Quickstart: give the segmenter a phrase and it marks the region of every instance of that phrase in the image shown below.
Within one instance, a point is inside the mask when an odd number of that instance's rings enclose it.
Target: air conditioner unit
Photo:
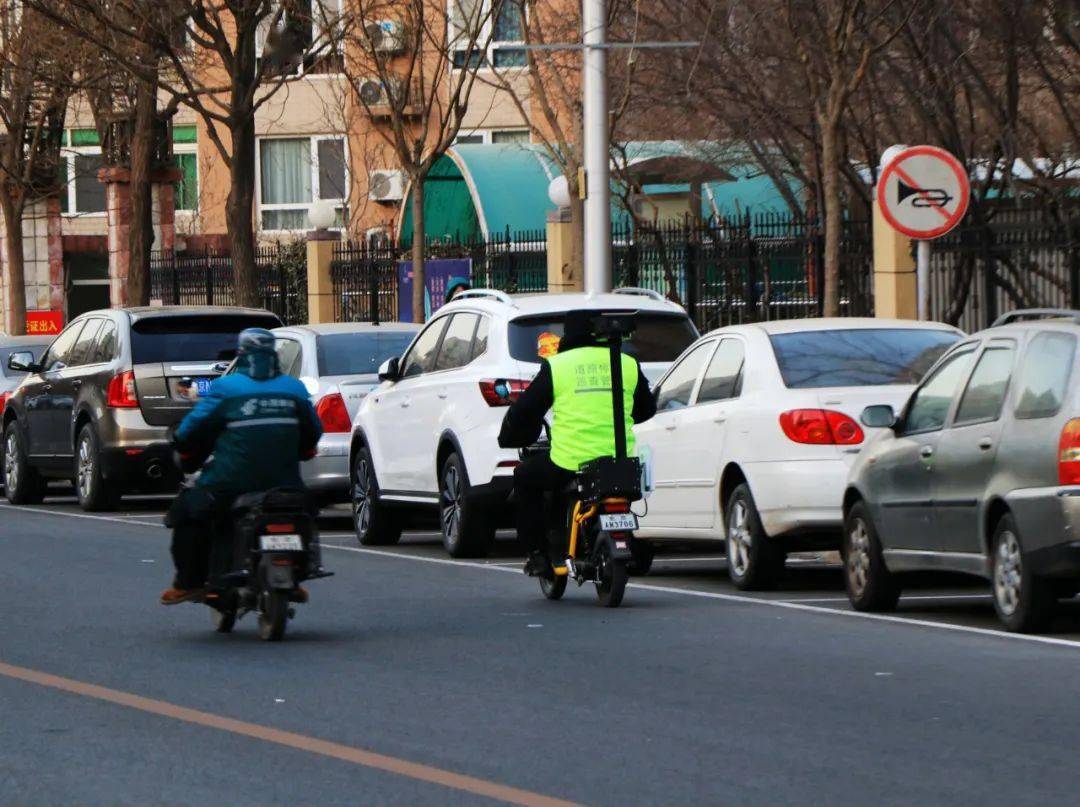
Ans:
[[[404,175],[401,170],[391,169],[373,170],[369,176],[368,196],[371,200],[379,202],[388,202],[401,201],[404,196]]]
[[[404,31],[401,23],[393,20],[386,20],[367,23],[363,29],[373,51],[384,53],[397,53],[404,50]]]
[[[362,79],[358,81],[358,94],[361,101],[365,106],[372,108],[386,107],[390,105],[392,99],[399,99],[403,91],[402,82],[398,77],[389,77],[386,84],[377,78]]]

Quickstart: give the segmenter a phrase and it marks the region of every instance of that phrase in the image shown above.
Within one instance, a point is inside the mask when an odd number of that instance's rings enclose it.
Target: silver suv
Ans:
[[[857,610],[880,611],[894,609],[901,591],[900,573],[922,570],[943,570],[968,573],[991,579],[994,608],[1009,631],[1034,631],[1046,625],[1059,598],[1074,596],[1080,586],[1080,378],[1077,370],[1080,311],[1013,311],[985,330],[959,342],[933,366],[897,417],[889,406],[869,406],[862,414],[864,425],[890,427],[864,449],[853,466],[844,501],[845,533],[842,553],[849,600]]]
[[[6,496],[14,505],[41,501],[49,479],[73,479],[80,504],[86,510],[112,509],[126,492],[162,492],[176,489],[178,478],[172,464],[167,428],[179,422],[193,405],[188,389],[204,391],[234,356],[238,332],[249,327],[277,328],[282,322],[272,313],[256,309],[175,306],[92,311],[73,320],[55,339],[38,362],[32,352],[13,352],[8,359],[9,370],[28,373],[2,410],[2,465]]]

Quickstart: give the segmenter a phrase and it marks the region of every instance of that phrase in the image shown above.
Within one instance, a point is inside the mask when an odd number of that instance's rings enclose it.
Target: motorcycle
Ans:
[[[594,324],[594,333],[609,346],[611,359],[613,408],[616,453],[615,457],[601,457],[584,464],[563,492],[566,502],[566,517],[554,557],[563,556],[562,563],[554,562],[551,573],[538,575],[541,591],[549,600],[558,600],[564,595],[569,580],[573,579],[579,587],[587,582],[595,583],[599,604],[604,607],[617,607],[621,604],[637,549],[634,533],[638,528],[637,516],[632,512],[631,503],[642,499],[642,465],[638,458],[627,455],[621,363],[621,343],[633,330],[633,314],[600,314]],[[550,450],[550,428],[545,420],[544,427],[546,440],[518,452],[522,458]]]
[[[209,584],[203,601],[211,610],[214,629],[221,633],[230,633],[239,619],[251,612],[256,612],[259,637],[268,641],[279,641],[284,637],[288,621],[295,616],[294,605],[308,600],[301,585],[304,581],[333,576],[321,567],[316,519],[319,511],[318,505],[308,492],[302,489],[276,488],[239,496],[223,514],[209,500],[201,509],[211,533]],[[196,475],[211,458],[177,453],[174,458],[185,476]]]

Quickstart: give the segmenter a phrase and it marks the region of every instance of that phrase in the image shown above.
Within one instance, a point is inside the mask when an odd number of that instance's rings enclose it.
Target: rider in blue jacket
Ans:
[[[299,463],[314,456],[323,428],[302,382],[280,372],[272,332],[254,327],[239,334],[236,371],[213,381],[209,392],[182,421],[175,434],[176,447],[187,461],[196,458],[195,465],[213,453],[193,486],[181,491],[167,515],[167,524],[174,527],[172,551],[177,571],[173,587],[162,593],[161,602],[168,605],[198,599],[204,594],[213,522],[228,512],[228,507],[238,495],[281,487],[303,488]]]

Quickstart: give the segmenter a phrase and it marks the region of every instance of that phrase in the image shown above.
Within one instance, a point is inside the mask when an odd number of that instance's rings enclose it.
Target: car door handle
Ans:
[[[990,449],[993,447],[993,443],[992,439],[988,437],[984,437],[978,442],[978,446],[981,450],[985,451]]]
[[[919,452],[921,457],[925,458],[929,458],[933,455],[934,451],[933,447],[927,445],[921,447]]]
[[[401,401],[400,405],[402,408],[406,408],[410,406],[411,404],[411,400],[404,397]]]
[[[713,422],[717,424],[722,424],[726,422],[727,416],[720,414],[722,415],[717,415],[713,417]]]
[[[672,421],[664,426],[666,431],[674,431],[679,425],[678,421]]]
[[[448,398],[448,394],[445,390],[437,393],[437,397],[444,400]]]
[[[44,384],[43,388],[45,392],[51,392],[53,385],[51,384]]]
[[[78,390],[82,385],[83,381],[80,379],[75,379],[72,383],[74,389]]]

